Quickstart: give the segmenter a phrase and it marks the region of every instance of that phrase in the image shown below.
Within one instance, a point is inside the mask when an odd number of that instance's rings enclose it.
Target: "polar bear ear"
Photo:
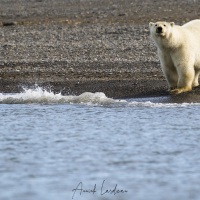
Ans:
[[[153,26],[154,24],[155,23],[151,22],[149,23],[149,27]]]
[[[176,24],[174,22],[170,22],[170,24],[172,27]]]

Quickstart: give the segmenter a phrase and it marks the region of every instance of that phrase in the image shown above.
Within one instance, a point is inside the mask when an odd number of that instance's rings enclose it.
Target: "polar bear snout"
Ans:
[[[156,33],[162,33],[163,32],[163,28],[160,26],[156,28]]]

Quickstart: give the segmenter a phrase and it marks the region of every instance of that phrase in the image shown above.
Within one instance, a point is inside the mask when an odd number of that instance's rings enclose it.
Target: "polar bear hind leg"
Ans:
[[[198,82],[200,71],[200,69],[196,69],[195,72],[195,76],[193,81],[192,86],[195,87],[199,86],[199,80]]]

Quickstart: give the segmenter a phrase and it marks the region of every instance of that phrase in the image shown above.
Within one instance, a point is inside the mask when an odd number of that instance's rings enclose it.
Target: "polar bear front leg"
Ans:
[[[169,54],[165,52],[164,53],[160,51],[158,53],[161,64],[161,67],[168,84],[169,90],[169,91],[174,89],[177,88],[178,80],[178,76],[177,71],[175,67]]]
[[[166,77],[169,89],[169,91],[176,89],[178,84],[178,75],[176,71],[174,70],[170,70],[168,69],[164,71],[165,70],[163,70],[165,77]]]
[[[178,82],[178,86],[177,89],[171,90],[170,93],[173,94],[178,94],[192,90],[192,86],[195,75],[195,72],[193,68],[187,68],[184,66],[179,66],[178,73],[179,78]]]

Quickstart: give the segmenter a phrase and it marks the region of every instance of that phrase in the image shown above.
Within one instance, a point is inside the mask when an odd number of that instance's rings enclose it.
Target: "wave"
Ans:
[[[46,89],[39,87],[37,87],[33,89],[23,88],[23,92],[19,93],[0,93],[0,104],[80,104],[104,106],[131,107],[183,107],[196,105],[200,105],[200,103],[163,103],[162,100],[168,97],[156,98],[135,98],[124,100],[114,99],[106,97],[105,93],[99,92],[93,93],[89,92],[85,92],[80,95],[62,95],[61,93],[55,94],[54,92],[45,90]]]
[[[89,92],[85,92],[80,95],[77,96],[73,95],[69,95],[65,96],[60,93],[56,94],[52,91],[48,91],[40,87],[36,87],[35,89],[31,89],[23,88],[24,91],[20,93],[14,93],[10,94],[4,93],[0,93],[0,103],[3,104],[29,104],[33,103],[40,104],[66,104],[64,103],[71,104],[85,104],[100,105],[113,104],[119,102],[123,102],[123,100],[115,100],[111,98],[106,97],[105,93],[99,92],[93,93]]]
[[[149,101],[139,102],[141,101],[132,101],[131,103],[130,101],[128,105],[131,107],[133,106],[134,107],[149,107],[153,108],[151,107],[157,108],[170,107],[168,108],[173,107],[181,107],[196,106],[200,106],[200,103],[157,103]]]

